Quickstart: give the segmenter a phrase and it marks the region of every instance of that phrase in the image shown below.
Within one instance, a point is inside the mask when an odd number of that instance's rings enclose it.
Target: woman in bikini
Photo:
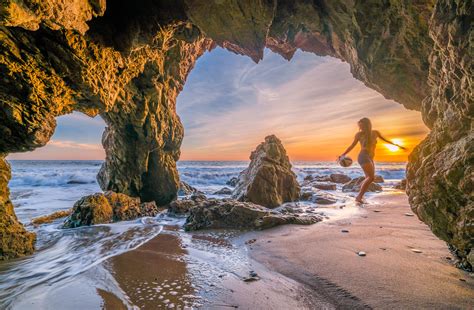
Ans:
[[[355,136],[354,141],[340,157],[344,156],[354,148],[358,142],[360,142],[361,148],[358,158],[358,162],[365,174],[365,179],[362,184],[359,193],[355,199],[359,203],[363,203],[362,199],[368,188],[375,178],[375,171],[374,158],[377,138],[379,138],[385,142],[396,146],[405,150],[405,148],[390,141],[383,137],[380,132],[376,130],[372,130],[372,126],[371,121],[367,118],[363,118],[358,121],[359,131]]]

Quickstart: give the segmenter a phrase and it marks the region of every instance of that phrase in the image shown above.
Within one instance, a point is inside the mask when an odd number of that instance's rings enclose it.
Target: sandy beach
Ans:
[[[380,309],[472,309],[474,297],[474,278],[467,273],[454,267],[452,257],[445,243],[434,236],[426,225],[418,220],[416,216],[407,216],[406,213],[411,214],[406,195],[402,193],[398,194],[381,195],[371,200],[371,204],[358,217],[340,221],[323,223],[307,227],[286,226],[252,235],[257,239],[250,252],[251,256],[271,269],[319,291],[327,291],[328,295],[349,294],[360,300],[369,307]],[[361,257],[356,254],[363,250],[367,256]]]
[[[348,219],[329,221],[310,226],[289,225],[258,232],[224,234],[211,231],[188,234],[169,229],[141,247],[111,259],[105,264],[132,304],[144,309],[192,307],[210,309],[238,308],[243,309],[358,309],[366,308],[387,309],[471,309],[474,296],[474,280],[469,274],[452,266],[454,259],[449,252],[445,243],[434,236],[428,227],[411,214],[405,193],[391,193],[372,198],[369,205],[356,216]],[[117,309],[116,299],[101,292],[105,309]],[[246,282],[249,270],[257,273],[259,280]],[[367,256],[358,256],[358,251],[364,251]]]

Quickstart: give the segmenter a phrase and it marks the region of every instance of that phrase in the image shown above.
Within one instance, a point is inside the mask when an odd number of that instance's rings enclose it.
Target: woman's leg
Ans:
[[[364,195],[368,189],[371,183],[374,181],[375,177],[375,168],[373,162],[371,162],[361,165],[362,168],[366,177],[362,184],[358,195],[355,200],[362,203],[362,199]]]

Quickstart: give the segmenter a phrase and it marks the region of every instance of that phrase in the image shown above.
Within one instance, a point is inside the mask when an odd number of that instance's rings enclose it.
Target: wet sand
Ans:
[[[211,232],[204,232],[182,235],[165,229],[162,234],[137,249],[112,258],[104,265],[115,279],[128,300],[128,304],[143,309],[230,309],[234,308],[245,309],[282,309],[283,304],[285,309],[312,309],[326,306],[305,286],[277,273],[269,271],[266,267],[249,259],[243,244],[229,242],[230,238],[217,237]],[[97,291],[103,300],[102,305],[103,309],[120,309],[125,306],[117,301],[117,296],[112,292]],[[243,280],[249,276],[250,271],[257,272],[259,280],[247,282]]]
[[[389,309],[471,309],[474,298],[474,280],[469,274],[453,267],[454,260],[443,241],[436,238],[427,227],[414,216],[405,216],[410,212],[405,195],[392,193],[372,199],[371,204],[356,216],[349,219],[319,223],[311,226],[288,225],[264,231],[246,233],[205,231],[187,234],[174,227],[169,227],[152,240],[137,249],[109,259],[105,265],[120,287],[122,296],[126,296],[127,304],[146,309],[176,308],[181,309],[199,308],[206,309],[358,309],[368,308]],[[104,309],[119,309],[124,307],[114,292],[98,291]],[[256,272],[259,280],[247,282],[243,281],[251,271]],[[365,257],[357,256],[359,251],[367,252]],[[417,254],[413,249],[422,251]]]
[[[419,221],[416,216],[406,216],[405,213],[411,213],[405,194],[389,194],[379,196],[371,200],[372,205],[368,206],[358,217],[334,222],[328,222],[306,227],[286,226],[263,232],[254,233],[248,236],[258,240],[251,246],[250,255],[269,268],[310,287],[330,297],[351,296],[360,300],[369,307],[380,309],[472,309],[474,298],[474,280],[472,275],[453,267],[454,260],[445,243],[434,236],[426,225]],[[358,251],[367,252],[365,257],[357,256]]]

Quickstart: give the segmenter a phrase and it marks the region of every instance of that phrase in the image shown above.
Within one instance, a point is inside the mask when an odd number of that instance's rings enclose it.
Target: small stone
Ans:
[[[415,253],[422,253],[422,251],[418,249],[411,249],[411,251],[413,251]]]
[[[411,217],[415,215],[412,213],[406,213],[404,215],[406,216],[410,216]]]
[[[343,233],[349,233],[349,230],[344,229],[340,231]]]
[[[246,277],[242,280],[245,282],[252,282],[260,280],[260,278],[258,277]]]
[[[357,254],[357,255],[362,257],[366,256],[366,253],[362,251],[359,251]]]
[[[379,210],[373,210],[373,212],[378,213],[382,211]]]

